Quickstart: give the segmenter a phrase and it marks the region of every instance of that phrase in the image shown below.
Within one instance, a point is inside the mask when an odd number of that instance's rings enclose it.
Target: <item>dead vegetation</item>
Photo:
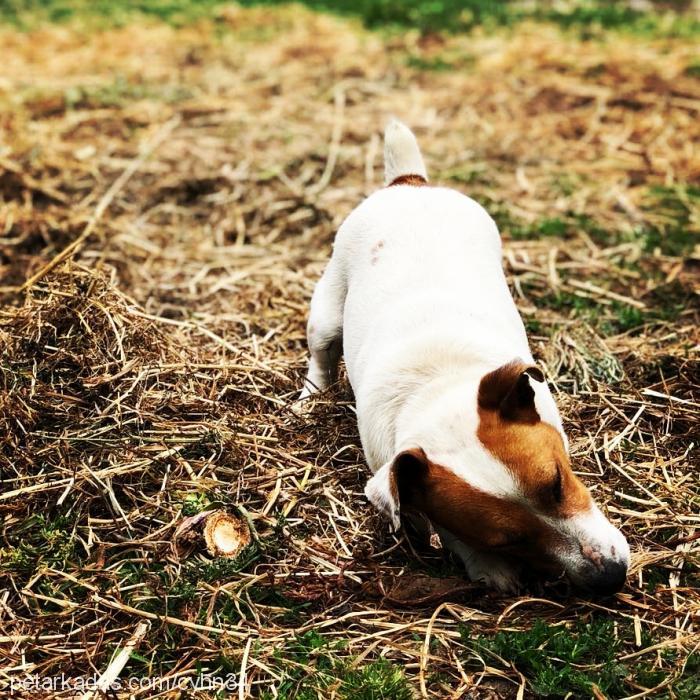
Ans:
[[[356,26],[296,9],[225,12],[216,27],[207,23],[177,30],[157,24],[86,33],[75,27],[1,32],[0,99],[0,431],[0,626],[1,680],[105,673],[173,679],[233,669],[246,694],[274,697],[409,697],[403,680],[380,657],[399,665],[414,691],[428,697],[507,697],[538,692],[536,666],[504,658],[483,642],[497,631],[529,630],[537,618],[558,629],[611,621],[610,643],[622,672],[598,692],[614,697],[692,697],[697,664],[698,390],[697,234],[700,227],[700,81],[691,69],[698,46],[693,41],[622,38],[585,42],[542,25],[523,25],[511,33],[456,37],[370,34]],[[398,114],[418,132],[433,181],[459,187],[489,207],[504,231],[507,270],[536,351],[558,392],[578,470],[631,540],[634,558],[629,584],[613,601],[585,601],[560,582],[535,583],[520,598],[505,598],[466,583],[441,555],[394,537],[361,495],[366,477],[348,387],[342,381],[309,418],[297,418],[289,409],[305,360],[304,327],[308,298],[327,258],[335,228],[354,205],[381,183],[380,130],[387,114]],[[236,559],[212,558],[203,547],[182,551],[174,542],[183,519],[209,509],[237,512],[250,520],[252,541]],[[575,668],[600,679],[604,661],[592,659]],[[381,679],[384,695],[369,693],[369,663]],[[115,649],[134,648],[131,660]]]

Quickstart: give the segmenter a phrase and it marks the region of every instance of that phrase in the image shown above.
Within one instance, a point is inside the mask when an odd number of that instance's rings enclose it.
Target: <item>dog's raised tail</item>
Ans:
[[[427,174],[422,156],[415,137],[409,128],[396,119],[392,119],[386,126],[384,137],[385,181],[385,185],[404,184],[420,185],[427,183]]]

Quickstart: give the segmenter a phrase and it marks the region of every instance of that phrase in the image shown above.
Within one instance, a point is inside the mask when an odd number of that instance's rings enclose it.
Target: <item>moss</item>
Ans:
[[[62,515],[51,516],[43,514],[33,514],[7,532],[7,545],[0,549],[0,572],[9,572],[22,575],[31,575],[44,566],[64,570],[69,562],[77,563],[80,559],[80,552],[76,548],[76,536],[73,519]]]
[[[411,700],[414,696],[401,669],[385,659],[379,659],[373,662],[355,667],[346,667],[341,688],[338,697],[344,700]]]
[[[207,494],[198,492],[192,493],[184,494],[181,501],[182,513],[186,516],[193,516],[211,507],[211,501]]]
[[[530,630],[501,632],[492,637],[480,636],[472,640],[467,629],[462,629],[463,642],[483,652],[490,653],[514,665],[517,670],[524,675],[532,692],[538,697],[563,697],[570,693],[576,697],[591,696],[594,684],[607,696],[621,696],[625,690],[626,669],[615,661],[615,657],[621,642],[615,635],[612,620],[594,618],[571,629],[562,626],[553,627],[538,619]]]
[[[319,700],[329,697],[331,693],[340,700],[410,700],[414,694],[401,668],[383,658],[358,661],[356,657],[343,655],[344,645],[312,630],[296,636],[284,649],[276,654],[280,667],[285,669],[285,677],[278,686],[274,697],[286,700]],[[266,699],[274,696],[263,693],[261,697]]]
[[[688,656],[681,674],[674,684],[673,689],[676,700],[691,700],[700,696],[700,653],[694,652]]]

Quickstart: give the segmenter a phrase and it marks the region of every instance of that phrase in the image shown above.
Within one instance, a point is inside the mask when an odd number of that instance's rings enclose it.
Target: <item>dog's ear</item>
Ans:
[[[534,402],[535,396],[534,391],[530,383],[530,378],[534,379],[539,382],[544,382],[545,378],[541,370],[534,365],[527,364],[520,360],[514,360],[485,375],[480,382],[478,394],[478,403],[480,408],[497,411],[503,419],[531,423],[536,423],[539,419]]]
[[[369,480],[365,488],[365,493],[370,502],[381,512],[389,518],[395,531],[399,529],[401,507],[407,508],[414,500],[414,494],[420,491],[420,484],[423,483],[428,472],[430,464],[425,452],[420,448],[412,448],[401,452],[391,461],[383,465]]]

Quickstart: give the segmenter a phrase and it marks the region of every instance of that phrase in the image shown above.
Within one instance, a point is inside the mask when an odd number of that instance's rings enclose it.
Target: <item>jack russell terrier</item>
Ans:
[[[495,222],[479,203],[451,189],[428,186],[425,166],[413,132],[400,122],[391,121],[385,131],[385,187],[368,197],[345,219],[336,236],[332,257],[313,293],[307,332],[310,357],[308,372],[299,401],[325,388],[335,379],[342,351],[354,393],[362,447],[373,474],[364,490],[370,502],[399,527],[401,513],[419,513],[428,518],[445,545],[460,557],[470,578],[509,592],[517,589],[521,564],[540,569],[564,571],[574,583],[603,595],[617,592],[625,583],[630,549],[622,533],[607,520],[571,467],[561,418],[541,370],[534,364],[524,326],[509,291],[501,262],[501,240]]]

